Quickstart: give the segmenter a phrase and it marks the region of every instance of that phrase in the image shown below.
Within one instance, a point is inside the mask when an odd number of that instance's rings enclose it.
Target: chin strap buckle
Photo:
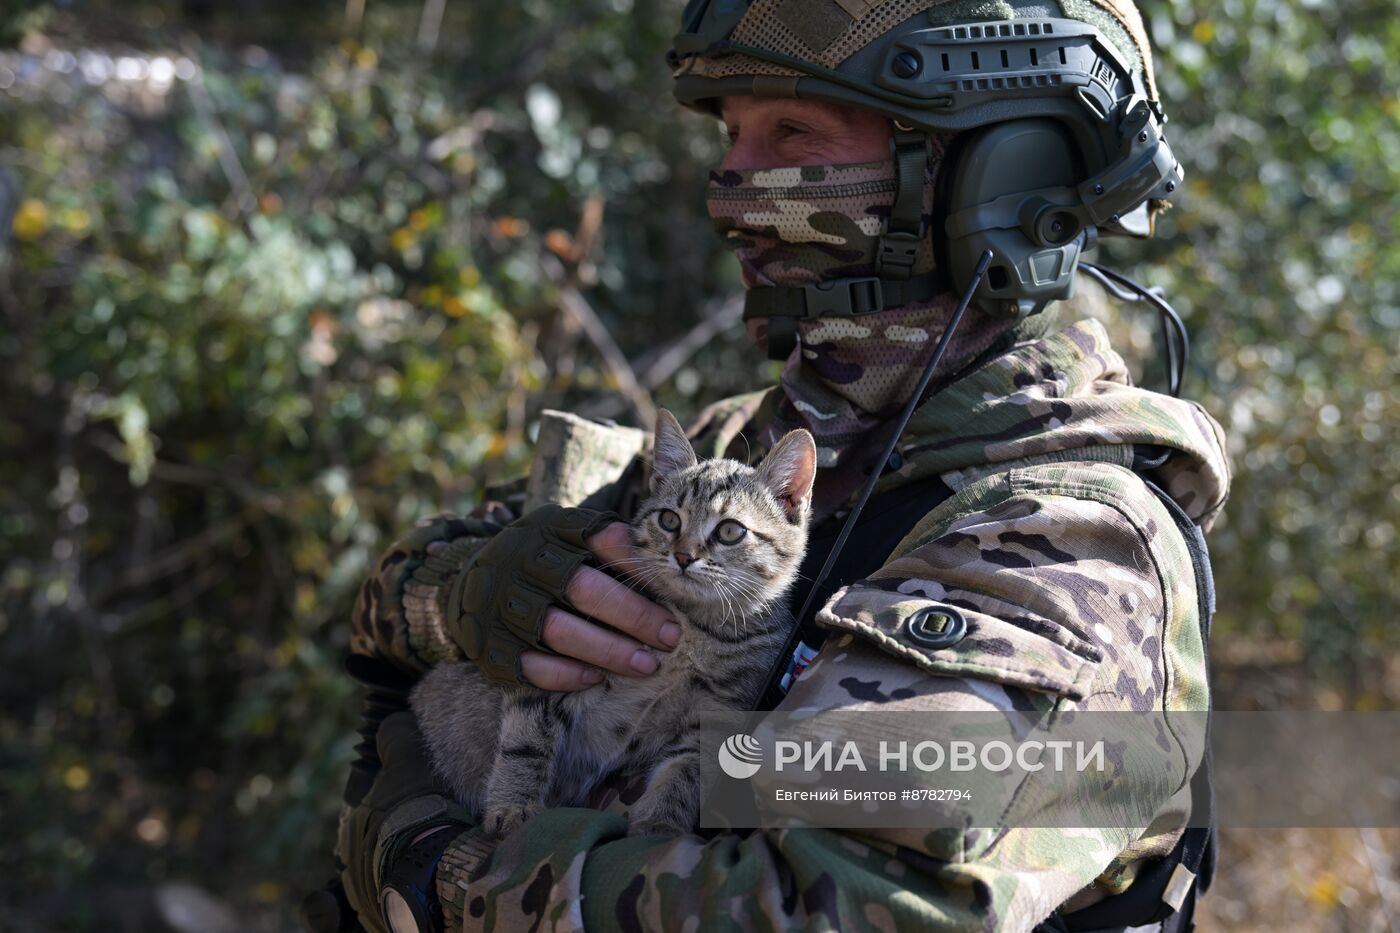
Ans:
[[[932,299],[939,292],[940,280],[935,274],[929,273],[901,281],[874,277],[852,277],[797,286],[751,287],[745,294],[744,320],[765,319],[768,323],[768,345],[770,359],[785,359],[797,344],[797,322],[829,316],[842,317],[868,314]]]
[[[896,176],[896,192],[884,233],[879,238],[875,270],[885,280],[906,281],[911,277],[920,243],[922,205],[928,153],[928,141],[924,133],[910,129],[896,123],[892,131],[891,146]]]
[[[885,308],[882,284],[878,277],[857,277],[810,284],[801,289],[805,300],[805,317],[809,319],[826,316],[850,316],[879,312]]]
[[[905,281],[911,276],[920,242],[920,237],[916,233],[902,232],[888,232],[879,238],[876,269],[882,276]]]

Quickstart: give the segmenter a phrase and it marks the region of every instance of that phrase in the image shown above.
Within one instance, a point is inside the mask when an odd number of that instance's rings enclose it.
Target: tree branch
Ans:
[[[701,320],[687,332],[660,349],[643,355],[633,366],[640,371],[640,383],[649,390],[653,390],[668,380],[696,353],[716,337],[741,323],[744,305],[743,296],[738,294],[708,302],[701,314]]]
[[[655,405],[648,391],[643,387],[628,360],[590,304],[573,284],[563,266],[555,256],[547,254],[540,259],[546,273],[558,289],[561,309],[576,323],[601,357],[606,367],[636,415],[641,426],[648,430],[654,426],[656,413]]]
[[[445,0],[425,0],[421,16],[417,38],[417,45],[420,51],[431,54],[436,49],[445,9]]]
[[[185,49],[186,56],[195,61],[198,70],[193,80],[183,82],[199,119],[218,142],[218,156],[221,167],[231,187],[234,200],[240,215],[245,221],[255,212],[257,205],[248,177],[239,159],[233,143],[204,84],[204,68],[192,44]]]
[[[344,33],[349,36],[356,36],[359,32],[365,12],[365,0],[347,0],[344,21]]]

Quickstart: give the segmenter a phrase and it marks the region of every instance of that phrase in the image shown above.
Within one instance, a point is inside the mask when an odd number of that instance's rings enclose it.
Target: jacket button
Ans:
[[[942,648],[957,643],[967,634],[967,623],[965,618],[960,612],[950,607],[940,606],[919,609],[909,616],[905,623],[905,636],[911,642],[924,648]]]

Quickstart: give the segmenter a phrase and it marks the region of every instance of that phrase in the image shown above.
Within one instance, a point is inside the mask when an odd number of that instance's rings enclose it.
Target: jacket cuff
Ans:
[[[427,545],[424,554],[403,583],[401,602],[408,643],[415,656],[428,667],[443,661],[461,660],[464,656],[452,636],[445,610],[448,595],[455,580],[470,567],[476,556],[490,540],[489,536],[471,535],[451,540],[438,540]]]
[[[463,518],[446,516],[420,524],[383,553],[361,591],[353,621],[351,651],[379,657],[409,671],[421,672],[444,660],[462,658],[438,607],[439,593],[462,566],[502,526],[492,518],[474,516]]]
[[[436,887],[444,918],[444,930],[450,933],[463,929],[466,917],[473,912],[469,884],[481,866],[495,851],[496,841],[489,838],[481,827],[474,826],[465,830],[452,840],[439,862],[436,877]],[[477,906],[475,915],[479,917],[481,908]]]

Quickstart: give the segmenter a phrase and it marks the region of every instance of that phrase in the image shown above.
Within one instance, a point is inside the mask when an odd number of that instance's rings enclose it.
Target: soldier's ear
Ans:
[[[658,409],[653,452],[652,488],[654,492],[661,481],[676,474],[685,469],[696,464],[697,458],[677,419],[667,409]]]
[[[805,521],[809,510],[816,469],[816,449],[813,436],[803,428],[788,433],[774,446],[757,468],[759,478],[783,505],[789,521],[796,525]]]

